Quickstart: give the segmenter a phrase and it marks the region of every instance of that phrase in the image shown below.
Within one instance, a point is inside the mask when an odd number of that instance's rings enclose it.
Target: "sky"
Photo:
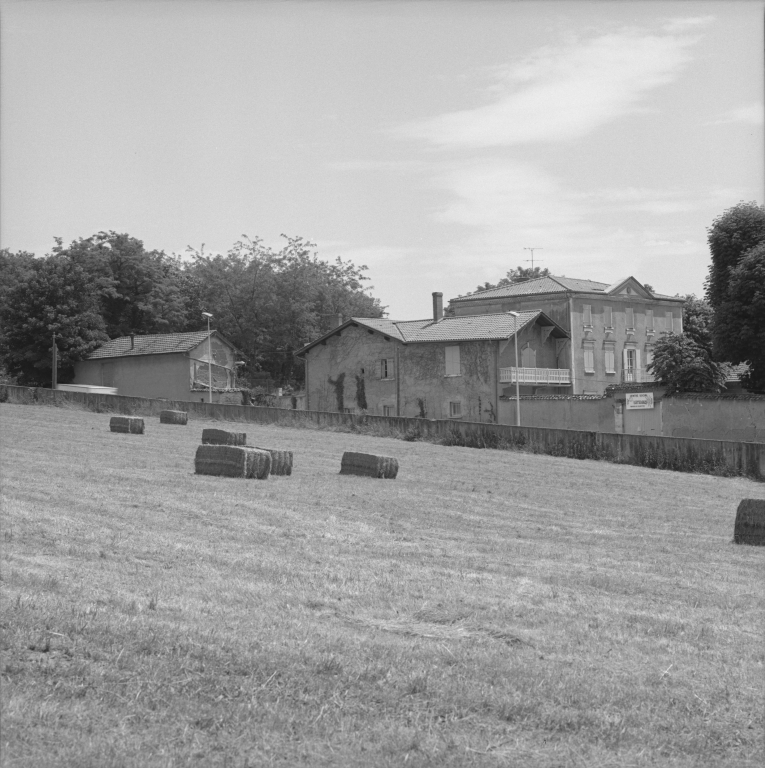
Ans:
[[[367,267],[368,284],[394,320],[428,318],[434,290],[451,299],[502,278],[510,268],[535,263],[554,274],[612,283],[630,274],[662,294],[701,294],[710,261],[705,232],[718,215],[742,200],[763,203],[765,166],[763,130],[763,1],[648,0],[450,1],[333,0],[312,2],[252,0],[0,0],[0,247],[45,255],[60,237],[67,243],[106,229],[129,233],[150,248],[184,255],[188,246],[224,253],[244,234],[279,249],[282,234],[310,239],[325,261],[339,257]]]

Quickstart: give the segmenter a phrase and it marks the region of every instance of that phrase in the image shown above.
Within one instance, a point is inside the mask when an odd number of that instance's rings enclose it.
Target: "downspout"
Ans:
[[[500,350],[501,340],[497,340],[496,345],[496,354],[495,377],[495,423],[499,423],[499,402],[500,380]]]
[[[395,354],[396,389],[396,416],[400,417],[400,402],[401,380],[402,373],[400,367],[400,358],[399,349],[400,345],[396,341]]]
[[[575,363],[575,358],[573,324],[573,297],[570,291],[567,291],[569,304],[569,331],[571,347],[570,352],[570,375],[572,387],[572,395],[576,394]]]

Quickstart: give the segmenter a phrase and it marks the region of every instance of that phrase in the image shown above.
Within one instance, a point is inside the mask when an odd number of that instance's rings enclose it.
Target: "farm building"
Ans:
[[[527,310],[515,315],[507,312],[488,315],[443,317],[441,293],[435,293],[433,317],[425,320],[399,321],[377,318],[350,318],[296,352],[305,362],[306,407],[311,410],[369,413],[379,415],[463,419],[473,421],[496,422],[499,409],[499,399],[505,389],[515,391],[515,336],[517,332],[521,383],[526,369],[533,369],[535,384],[521,386],[521,394],[570,392],[570,349],[569,334],[541,310]]]
[[[458,317],[535,310],[540,310],[569,332],[571,340],[571,394],[602,394],[609,385],[647,382],[653,379],[646,367],[651,361],[654,341],[664,332],[682,333],[683,298],[657,294],[640,283],[632,276],[611,285],[595,281],[562,277],[546,276],[522,282],[482,291],[450,300],[449,309]]]
[[[236,384],[236,348],[217,331],[212,331],[209,336],[207,330],[199,332],[127,336],[111,340],[90,354],[86,359],[75,364],[74,384],[116,387],[120,395],[153,398],[163,398],[180,401],[207,400],[211,374],[212,376],[213,402],[241,403],[241,396]]]

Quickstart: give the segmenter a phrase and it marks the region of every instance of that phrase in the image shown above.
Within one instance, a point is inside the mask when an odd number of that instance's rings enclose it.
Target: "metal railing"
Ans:
[[[500,369],[500,383],[516,383],[516,373],[519,384],[540,384],[567,385],[571,384],[570,370],[566,369],[532,368],[519,368],[511,367]]]

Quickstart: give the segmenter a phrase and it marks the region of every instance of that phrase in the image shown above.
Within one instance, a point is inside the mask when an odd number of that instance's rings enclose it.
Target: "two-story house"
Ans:
[[[571,335],[571,394],[601,394],[609,384],[651,381],[651,376],[645,369],[652,358],[652,346],[662,332],[682,333],[683,298],[658,294],[648,289],[631,276],[611,285],[595,281],[552,276],[547,276],[451,299],[449,309],[457,317],[501,313],[512,311],[540,310]],[[524,383],[530,386],[544,383],[535,380],[536,373],[521,371]],[[523,348],[529,350],[528,359],[533,359],[534,345],[530,340]]]

